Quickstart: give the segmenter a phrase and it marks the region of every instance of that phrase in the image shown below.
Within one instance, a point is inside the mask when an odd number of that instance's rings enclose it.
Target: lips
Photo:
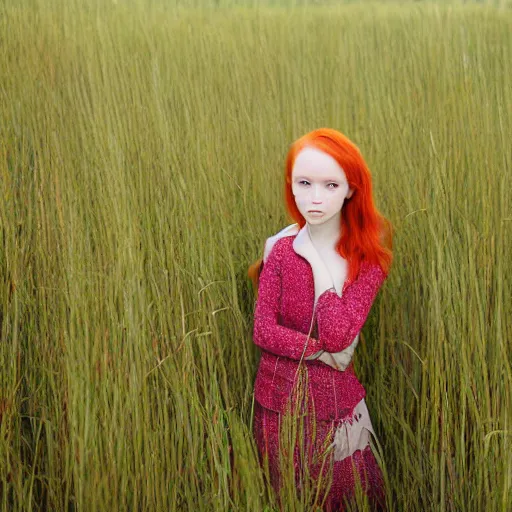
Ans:
[[[308,213],[323,213],[322,211],[316,210],[309,210]]]

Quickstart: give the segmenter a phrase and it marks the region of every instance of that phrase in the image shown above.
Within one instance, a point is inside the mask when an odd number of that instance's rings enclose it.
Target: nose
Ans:
[[[314,186],[312,192],[312,203],[315,204],[320,204],[322,203],[320,187]]]

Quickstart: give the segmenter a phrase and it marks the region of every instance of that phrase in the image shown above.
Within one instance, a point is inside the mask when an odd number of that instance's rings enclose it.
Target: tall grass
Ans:
[[[259,354],[251,339],[254,295],[246,275],[248,265],[262,254],[264,239],[287,224],[282,193],[283,161],[289,142],[320,125],[340,129],[359,145],[372,170],[378,206],[396,226],[394,267],[370,315],[356,354],[356,370],[368,392],[367,401],[378,438],[391,511],[506,511],[512,508],[512,299],[511,122],[512,88],[511,10],[471,5],[362,4],[314,6],[288,10],[263,7],[210,10],[173,9],[162,2],[26,2],[0,5],[0,333],[0,510],[272,510],[276,502],[259,466],[251,430],[253,385]],[[289,510],[309,510],[304,500],[289,493]]]

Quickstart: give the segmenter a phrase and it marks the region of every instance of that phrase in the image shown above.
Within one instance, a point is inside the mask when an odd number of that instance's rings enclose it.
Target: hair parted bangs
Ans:
[[[346,199],[342,208],[341,223],[341,237],[337,247],[339,254],[349,262],[349,280],[355,280],[363,262],[378,265],[388,274],[392,259],[392,225],[376,208],[373,199],[372,180],[371,175],[358,147],[343,134],[331,128],[321,128],[312,131],[296,140],[291,146],[286,159],[285,172],[285,199],[287,210],[291,217],[301,228],[307,223],[297,208],[292,190],[292,169],[298,153],[307,146],[323,151],[335,159],[344,171],[348,184],[354,191],[350,199]]]

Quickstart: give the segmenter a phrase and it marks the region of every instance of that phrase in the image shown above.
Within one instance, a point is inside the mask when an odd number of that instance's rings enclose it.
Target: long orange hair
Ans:
[[[359,272],[361,263],[365,261],[372,264],[378,264],[387,274],[392,260],[392,224],[376,209],[373,198],[371,174],[357,146],[341,133],[333,129],[321,128],[312,131],[298,139],[291,145],[286,159],[285,172],[285,199],[288,212],[292,218],[301,228],[307,223],[297,208],[292,190],[292,171],[297,154],[307,146],[323,151],[335,159],[344,172],[350,188],[354,189],[352,196],[343,203],[341,218],[341,237],[337,246],[338,253],[349,262],[349,280],[355,280]]]

